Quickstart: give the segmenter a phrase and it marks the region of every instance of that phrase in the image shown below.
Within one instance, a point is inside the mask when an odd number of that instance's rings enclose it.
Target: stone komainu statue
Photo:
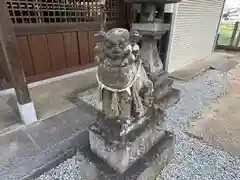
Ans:
[[[97,71],[97,78],[99,86],[98,93],[98,108],[106,114],[108,118],[112,118],[121,121],[134,121],[134,119],[138,119],[146,115],[153,105],[153,100],[152,96],[153,90],[153,84],[149,79],[143,66],[142,61],[139,55],[139,47],[137,43],[142,38],[137,31],[132,31],[130,34],[128,30],[120,28],[110,30],[106,33],[102,31],[98,34],[99,41],[95,48],[95,59],[99,64]]]
[[[119,28],[113,29],[107,32],[100,31],[98,35],[100,42],[96,44],[95,53],[95,59],[99,63],[97,71],[97,78],[99,86],[98,91],[98,103],[100,111],[97,115],[96,122],[89,127],[89,138],[91,151],[93,152],[111,167],[119,173],[111,179],[154,179],[159,175],[162,168],[172,157],[174,140],[174,135],[166,131],[164,117],[167,108],[172,106],[179,101],[180,95],[180,91],[172,87],[174,81],[168,78],[168,73],[163,70],[161,60],[157,51],[157,41],[166,30],[168,28],[160,21],[156,23],[146,18],[138,24],[133,24],[132,31],[128,33],[128,30]],[[161,4],[164,8],[164,4],[177,0],[130,0],[128,1],[142,4],[142,14],[153,18],[156,11],[156,3]],[[137,44],[141,40],[141,51]],[[143,36],[142,40],[139,32]],[[148,13],[149,8],[151,13]]]

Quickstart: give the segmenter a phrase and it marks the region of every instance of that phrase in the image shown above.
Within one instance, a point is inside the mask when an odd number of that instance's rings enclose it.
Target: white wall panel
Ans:
[[[175,14],[173,22],[172,33],[170,40],[171,45],[168,56],[168,71],[171,72],[181,68],[195,61],[199,60],[208,56],[212,53],[212,50],[218,26],[219,21],[224,3],[224,0],[189,0],[178,4],[175,8]]]

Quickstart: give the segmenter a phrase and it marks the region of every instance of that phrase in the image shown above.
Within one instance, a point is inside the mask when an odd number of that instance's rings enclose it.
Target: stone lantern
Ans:
[[[160,54],[158,46],[158,42],[160,41],[162,36],[166,31],[170,30],[170,24],[164,23],[164,10],[166,4],[178,3],[183,0],[124,0],[128,3],[140,5],[140,22],[134,23],[132,25],[132,30],[138,31],[142,36],[140,53],[141,59],[142,57],[144,67],[147,73],[149,78],[154,83],[154,89],[155,105],[160,107],[165,108],[170,106],[179,100],[180,93],[177,89],[171,88],[173,81],[168,78],[168,73],[164,71],[162,59],[160,58]],[[167,95],[165,94],[167,89],[168,92]],[[170,101],[167,99],[171,96]],[[168,101],[170,103],[164,103]]]
[[[144,60],[145,66],[150,76],[158,76],[163,70],[163,64],[158,51],[157,43],[165,32],[170,29],[170,25],[169,24],[165,24],[163,20],[164,8],[166,4],[177,3],[181,1],[182,0],[125,0],[125,3],[126,2],[134,4],[140,4],[140,22],[138,23],[133,23],[132,26],[132,30],[137,30],[143,37],[141,44],[141,56]]]

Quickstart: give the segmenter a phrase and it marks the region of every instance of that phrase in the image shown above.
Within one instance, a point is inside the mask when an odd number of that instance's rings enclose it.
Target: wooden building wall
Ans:
[[[18,46],[26,78],[27,78],[28,82],[32,82],[76,71],[93,66],[94,66],[93,49],[95,45],[95,41],[94,34],[100,30],[100,21],[102,17],[102,10],[100,7],[100,0],[6,0],[16,36],[17,36]],[[106,29],[117,27],[126,27],[128,22],[126,13],[127,5],[121,0],[106,0],[106,12],[107,16]]]

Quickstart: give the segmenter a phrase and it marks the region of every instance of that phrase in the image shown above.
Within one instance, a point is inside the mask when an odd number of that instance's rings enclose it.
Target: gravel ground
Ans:
[[[181,180],[240,180],[240,160],[232,157],[226,153],[215,149],[195,139],[189,137],[183,133],[179,132],[177,135],[177,143],[175,146],[175,155],[171,162],[165,168],[162,173],[158,179],[161,180],[176,180],[174,179]]]
[[[221,73],[217,71],[209,71],[188,82],[175,81],[175,87],[181,90],[181,99],[179,103],[173,107],[168,109],[166,118],[167,126],[166,128],[170,131],[174,132],[177,136],[177,141],[175,147],[175,155],[171,162],[164,169],[158,179],[161,180],[173,180],[177,179],[182,180],[199,180],[197,179],[206,180],[212,179],[217,180],[225,180],[240,179],[240,158],[236,158],[232,157],[227,153],[213,148],[200,141],[197,139],[189,137],[185,132],[189,121],[197,118],[201,114],[203,107],[208,105],[213,100],[225,94],[229,87],[228,83],[232,75],[225,73]],[[71,158],[50,171],[38,178],[38,180],[79,180],[84,179],[82,176],[83,161],[76,161],[75,157]],[[82,98],[85,101],[94,105],[96,97],[93,93],[86,92]],[[79,178],[81,173],[81,178]]]
[[[181,97],[179,103],[172,107],[167,110],[167,118],[166,116],[167,128],[168,130],[174,132],[183,132],[186,128],[190,120],[195,119],[201,115],[204,106],[208,106],[210,102],[227,93],[229,88],[229,82],[231,78],[231,74],[223,73],[213,70],[214,71],[209,71],[199,76],[194,79],[187,82],[177,81],[174,82],[174,87],[181,90]]]

